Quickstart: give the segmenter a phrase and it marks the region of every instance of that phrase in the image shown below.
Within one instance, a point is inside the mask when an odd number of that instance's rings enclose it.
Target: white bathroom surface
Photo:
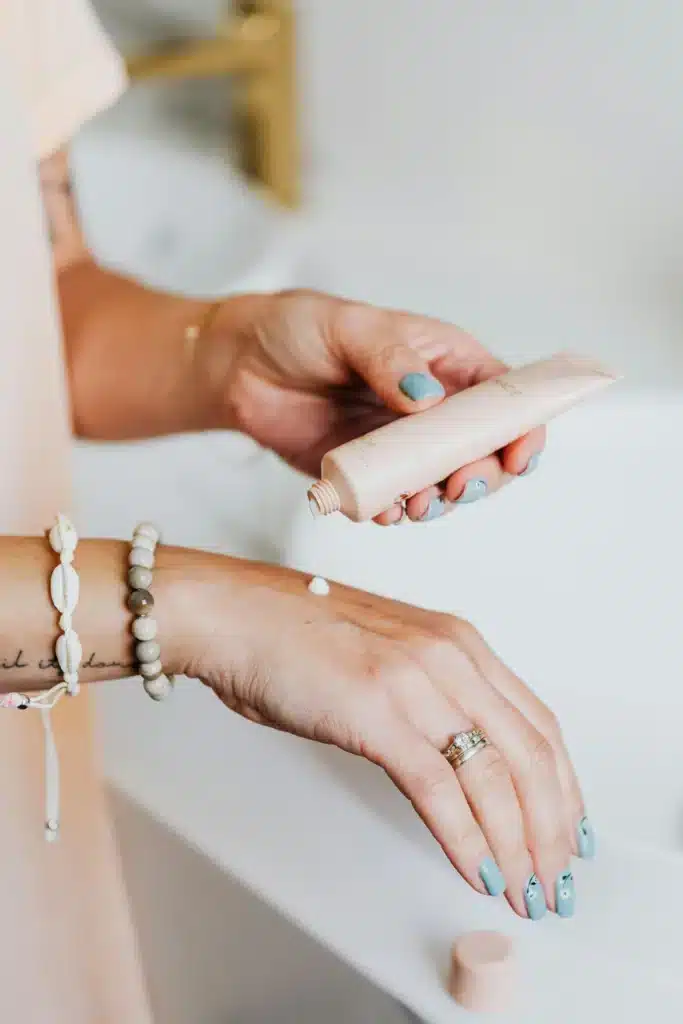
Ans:
[[[269,733],[224,714],[209,693],[197,693],[190,683],[162,708],[150,705],[137,685],[124,716],[104,698],[109,728],[125,733],[129,754],[109,771],[116,784],[197,845],[208,856],[383,988],[412,1008],[422,1020],[440,1024],[460,1017],[443,988],[449,947],[457,935],[474,928],[493,928],[514,936],[520,963],[520,1010],[505,1016],[507,1024],[575,1024],[578,1003],[591,1008],[586,1020],[640,1021],[649,1006],[662,1021],[680,1020],[683,1009],[683,980],[680,975],[680,923],[683,918],[683,891],[677,881],[683,866],[682,859],[602,841],[599,857],[590,865],[576,864],[578,907],[575,919],[566,922],[549,915],[540,924],[517,920],[504,903],[472,894],[434,846],[422,846],[360,800],[357,792],[343,783],[345,757],[322,759],[312,745]],[[371,787],[377,792],[383,784],[377,779]]]
[[[88,532],[126,536],[138,515],[160,519],[169,542],[202,545],[257,557],[280,557],[302,568],[471,618],[497,650],[558,713],[579,771],[601,844],[596,863],[576,866],[578,911],[573,921],[520,922],[501,904],[469,893],[405,802],[373,766],[332,750],[262,730],[231,715],[198,684],[188,682],[167,706],[151,705],[138,685],[110,684],[99,691],[105,767],[111,781],[307,931],[432,1023],[460,1019],[442,984],[449,944],[463,930],[492,926],[517,937],[524,974],[523,1008],[506,1023],[573,1024],[577,1019],[680,1020],[683,1012],[678,931],[683,923],[681,816],[683,809],[679,628],[683,548],[679,543],[680,480],[672,471],[683,430],[683,404],[679,399],[618,392],[573,412],[552,425],[548,449],[536,474],[438,523],[387,530],[350,524],[340,517],[311,521],[305,499],[305,482],[239,437],[189,438],[136,447],[82,448],[77,455],[82,517]]]

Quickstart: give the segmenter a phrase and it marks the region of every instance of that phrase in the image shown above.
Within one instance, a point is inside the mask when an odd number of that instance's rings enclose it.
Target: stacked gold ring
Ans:
[[[477,728],[454,735],[446,749],[443,751],[443,755],[456,771],[470,759],[482,750],[490,743],[483,730]]]

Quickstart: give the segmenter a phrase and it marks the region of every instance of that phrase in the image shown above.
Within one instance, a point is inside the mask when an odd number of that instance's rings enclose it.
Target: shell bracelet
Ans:
[[[45,792],[45,839],[51,842],[58,838],[60,823],[60,775],[58,754],[51,719],[51,710],[65,693],[75,697],[80,690],[78,674],[82,658],[81,643],[71,621],[79,599],[80,581],[73,564],[78,538],[76,529],[67,517],[60,513],[48,535],[50,546],[59,557],[59,563],[51,573],[49,589],[52,602],[59,615],[59,627],[61,631],[55,643],[55,658],[63,679],[50,689],[33,695],[17,692],[9,693],[0,698],[0,708],[23,710],[34,709],[40,710],[44,731]]]

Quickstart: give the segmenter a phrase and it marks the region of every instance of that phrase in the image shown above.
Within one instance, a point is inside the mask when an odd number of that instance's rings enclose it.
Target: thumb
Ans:
[[[426,359],[407,344],[395,338],[379,339],[375,334],[375,338],[360,337],[347,337],[342,345],[343,355],[350,366],[391,410],[402,414],[420,411],[436,404],[444,398],[445,390],[442,384],[432,373]]]

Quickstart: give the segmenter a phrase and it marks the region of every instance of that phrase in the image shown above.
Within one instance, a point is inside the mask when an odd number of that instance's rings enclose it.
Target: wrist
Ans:
[[[169,674],[185,675],[215,685],[217,673],[231,674],[242,660],[248,641],[242,621],[240,592],[243,578],[255,564],[227,556],[199,550],[160,546],[157,551],[154,579],[155,615],[157,619],[164,670]]]
[[[255,293],[230,297],[221,302],[204,330],[200,331],[193,348],[194,377],[200,382],[198,391],[202,396],[203,415],[208,429],[241,429],[234,401],[234,386],[236,366],[253,339],[258,337],[259,327],[271,313],[272,309],[278,298],[277,294],[264,294]]]
[[[251,676],[257,651],[262,643],[267,622],[276,630],[280,615],[279,596],[307,592],[300,573],[285,568],[197,550],[160,547],[155,568],[155,615],[157,619],[164,672],[201,679],[227,701],[240,694],[241,682]]]

